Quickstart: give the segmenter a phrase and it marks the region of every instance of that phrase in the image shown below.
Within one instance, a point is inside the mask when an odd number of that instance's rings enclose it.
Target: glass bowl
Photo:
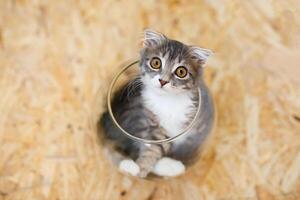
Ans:
[[[143,86],[140,81],[132,86],[132,80],[137,80],[132,78],[123,79],[130,72],[131,68],[138,65],[140,61],[135,61],[124,67],[114,78],[108,90],[107,101],[107,110],[101,117],[99,124],[102,129],[102,137],[106,155],[118,168],[123,173],[142,178],[150,178],[154,177],[167,178],[183,175],[192,164],[196,161],[203,150],[204,145],[211,134],[214,122],[214,107],[212,99],[208,90],[203,81],[199,83],[197,103],[197,108],[193,113],[193,115],[181,132],[174,134],[170,137],[156,132],[160,132],[160,121],[155,123],[146,117],[149,115],[145,115],[137,109],[128,109],[127,105],[133,105],[140,96]],[[134,73],[134,77],[139,77],[139,72],[137,69]],[[156,127],[154,133],[149,131],[154,126]],[[116,86],[120,89],[113,91]]]

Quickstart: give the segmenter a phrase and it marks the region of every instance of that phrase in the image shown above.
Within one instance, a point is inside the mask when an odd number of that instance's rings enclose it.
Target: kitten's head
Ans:
[[[145,30],[144,35],[144,46],[141,52],[141,59],[140,64],[142,73],[141,74],[143,83],[147,86],[163,91],[177,93],[190,90],[197,87],[197,79],[201,78],[202,68],[208,58],[211,54],[210,50],[205,49],[193,46],[186,45],[178,41],[167,38],[165,35],[149,30]]]

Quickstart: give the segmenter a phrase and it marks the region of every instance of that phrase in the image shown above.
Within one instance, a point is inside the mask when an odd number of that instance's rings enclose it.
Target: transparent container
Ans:
[[[106,155],[122,173],[142,178],[148,178],[157,177],[166,178],[179,176],[184,174],[187,170],[199,157],[208,139],[211,134],[214,123],[214,107],[212,99],[207,88],[202,80],[199,81],[198,96],[194,111],[190,113],[192,115],[183,128],[175,135],[166,134],[168,129],[164,127],[154,114],[144,109],[144,104],[141,95],[143,88],[143,84],[136,78],[139,77],[139,62],[135,61],[125,67],[116,75],[111,84],[108,92],[107,101],[107,110],[101,117],[99,124],[102,130],[101,138],[105,149]],[[172,111],[172,107],[166,109]]]

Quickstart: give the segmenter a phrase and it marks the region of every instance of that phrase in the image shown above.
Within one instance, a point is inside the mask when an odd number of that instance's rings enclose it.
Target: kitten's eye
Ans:
[[[183,78],[187,76],[188,72],[186,68],[183,66],[179,66],[175,71],[176,76],[180,77],[178,78]]]
[[[161,60],[157,57],[156,57],[152,58],[152,60],[150,62],[151,67],[154,69],[160,69],[161,67]]]

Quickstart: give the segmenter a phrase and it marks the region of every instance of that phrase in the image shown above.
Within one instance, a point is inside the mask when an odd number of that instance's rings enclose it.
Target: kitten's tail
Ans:
[[[169,151],[171,147],[171,143],[166,143],[164,144],[157,144],[148,146],[143,150],[141,151],[139,156],[136,162],[139,165],[140,169],[140,173],[137,175],[140,177],[146,177],[153,169],[158,160],[162,158]],[[167,137],[163,132],[165,132],[161,129],[155,129],[158,130],[154,132],[153,135],[154,138],[159,140],[164,139],[168,138]]]

